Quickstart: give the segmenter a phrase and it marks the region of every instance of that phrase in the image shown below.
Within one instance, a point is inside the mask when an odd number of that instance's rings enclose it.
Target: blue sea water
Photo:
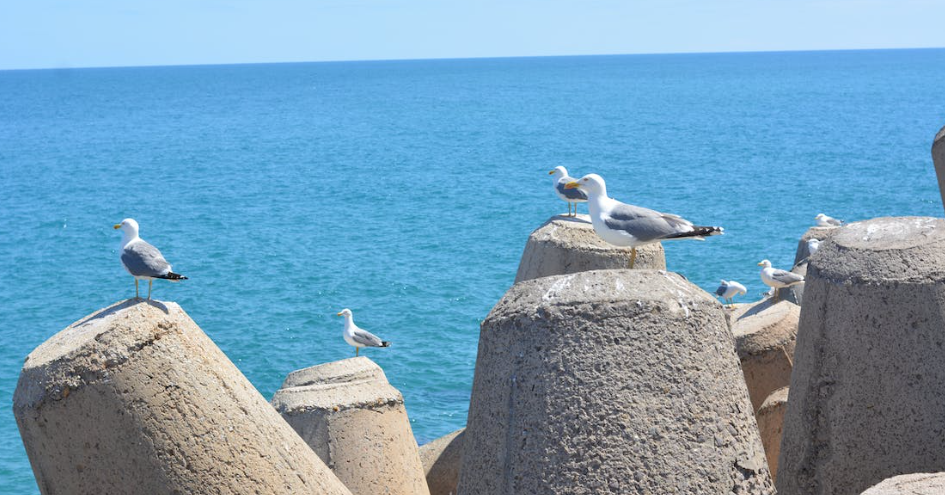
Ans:
[[[932,137],[945,122],[945,50],[870,51],[576,57],[18,71],[0,71],[0,485],[8,493],[37,493],[12,413],[12,395],[24,357],[45,339],[92,311],[133,295],[133,282],[118,263],[119,236],[110,226],[128,216],[139,220],[142,237],[160,247],[175,269],[191,278],[179,284],[155,282],[155,298],[177,301],[268,399],[291,370],[354,355],[341,338],[340,308],[350,307],[358,324],[394,342],[392,348],[366,351],[403,393],[417,439],[423,443],[465,425],[480,322],[511,284],[528,233],[566,206],[553,196],[548,170],[563,164],[575,175],[603,174],[613,197],[726,228],[724,237],[665,244],[668,266],[711,292],[721,277],[742,281],[755,299],[762,290],[756,264],[762,257],[789,268],[798,239],[820,211],[849,220],[888,215],[941,215],[943,211],[929,152]]]

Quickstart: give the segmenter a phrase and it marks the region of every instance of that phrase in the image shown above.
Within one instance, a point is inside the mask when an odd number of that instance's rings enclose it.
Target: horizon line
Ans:
[[[689,51],[673,52],[602,53],[571,54],[563,55],[516,55],[453,57],[413,57],[378,59],[372,58],[356,59],[295,60],[258,62],[239,62],[164,64],[122,65],[80,66],[54,67],[16,68],[0,69],[0,72],[105,69],[162,68],[191,67],[214,67],[256,65],[313,64],[368,62],[395,62],[485,60],[552,58],[590,57],[649,56],[682,55],[703,55],[781,53],[807,53],[830,52],[932,50],[941,50],[945,47],[897,47],[895,48],[836,48],[814,49],[756,50]]]

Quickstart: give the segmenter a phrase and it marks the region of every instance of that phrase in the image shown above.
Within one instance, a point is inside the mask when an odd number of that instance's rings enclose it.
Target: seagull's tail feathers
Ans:
[[[178,282],[182,280],[187,280],[188,277],[172,272],[168,272],[168,273],[159,277],[160,278],[174,282]]]
[[[378,347],[390,347],[391,343],[390,341],[382,341],[380,346]]]
[[[693,226],[691,231],[685,232],[680,232],[668,235],[663,239],[670,239],[691,238],[695,240],[705,241],[704,237],[724,234],[724,228],[715,226]]]

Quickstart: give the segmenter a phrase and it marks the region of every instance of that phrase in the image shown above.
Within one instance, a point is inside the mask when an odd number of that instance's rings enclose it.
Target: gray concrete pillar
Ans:
[[[401,393],[389,384],[381,368],[367,357],[356,357],[307,368],[290,373],[271,401],[274,407],[336,475],[356,495],[390,494],[395,495],[429,495],[416,441],[411,430]]]
[[[943,205],[945,205],[945,127],[943,127],[936,135],[934,139],[931,152],[940,190],[940,193],[943,199]]]
[[[945,494],[945,473],[940,472],[936,473],[918,473],[901,475],[890,478],[870,488],[862,493],[862,495],[940,495]]]
[[[855,494],[890,476],[906,472],[945,471],[945,357],[945,218],[880,218],[842,226],[810,261],[804,305],[800,320],[777,479],[780,494]]]
[[[351,494],[251,385],[242,374],[176,303],[128,300],[92,314],[51,337],[26,357],[14,397],[14,413],[42,494],[97,493],[204,494],[236,493],[315,494]]]
[[[459,494],[498,494],[772,493],[773,489],[753,412],[721,305],[714,298],[679,275],[656,270],[601,270],[534,279],[513,285],[482,324],[460,476]]]
[[[420,454],[431,495],[453,495],[457,494],[457,489],[462,458],[462,450],[465,428],[451,433],[435,440],[420,447]]]
[[[754,411],[758,409],[773,391],[790,384],[798,323],[801,311],[799,306],[783,301],[772,304],[771,299],[766,299],[749,305],[739,305],[731,313],[732,329],[742,370]]]
[[[769,468],[773,479],[777,479],[777,467],[780,450],[780,444],[783,432],[783,421],[789,394],[789,387],[782,387],[774,392],[765,400],[756,413],[756,417]]]
[[[629,261],[631,249],[617,247],[605,242],[595,233],[587,215],[578,215],[577,217],[555,216],[533,232],[529,237],[517,271],[515,282],[553,275],[567,274],[600,269],[627,269]],[[634,268],[639,269],[666,269],[666,263],[662,244],[656,243],[638,248]]]

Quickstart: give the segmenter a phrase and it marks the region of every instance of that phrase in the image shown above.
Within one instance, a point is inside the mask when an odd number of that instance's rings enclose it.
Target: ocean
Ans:
[[[38,493],[12,413],[12,396],[24,357],[41,342],[83,316],[134,294],[133,280],[119,264],[116,223],[129,216],[140,222],[141,236],[161,249],[176,271],[190,278],[179,284],[155,281],[155,298],[178,302],[268,400],[289,371],[355,355],[342,338],[343,321],[334,313],[350,307],[359,325],[394,343],[390,348],[366,350],[403,394],[416,438],[421,444],[464,426],[481,321],[512,283],[528,234],[567,206],[554,196],[548,170],[563,164],[574,175],[601,173],[615,199],[681,215],[700,224],[725,226],[724,237],[665,243],[667,266],[711,292],[722,278],[742,281],[754,301],[763,290],[756,263],[765,257],[783,269],[791,267],[798,238],[821,212],[850,221],[888,215],[943,215],[943,209],[930,156],[931,139],[945,122],[945,49],[913,50],[606,56],[8,71],[0,72],[0,405],[0,492]]]

